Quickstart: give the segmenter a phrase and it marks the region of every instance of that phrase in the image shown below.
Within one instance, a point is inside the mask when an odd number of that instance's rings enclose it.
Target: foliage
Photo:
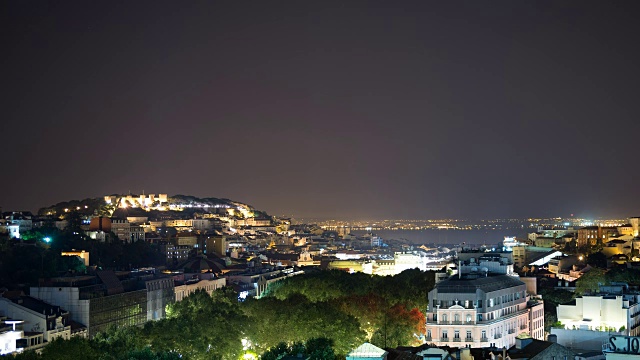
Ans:
[[[277,285],[277,289],[270,289],[269,294],[283,300],[293,294],[302,294],[312,302],[323,301],[357,295],[365,295],[373,293],[382,295],[392,305],[401,303],[410,308],[417,307],[426,312],[428,300],[427,294],[435,286],[435,277],[433,272],[423,272],[417,269],[409,269],[395,276],[374,276],[361,273],[350,274],[343,271],[334,270],[321,272],[288,278]]]
[[[273,297],[263,298],[258,300],[250,299],[245,302],[243,307],[247,315],[251,319],[246,330],[247,337],[252,340],[257,350],[262,351],[276,347],[283,339],[290,343],[307,341],[308,339],[326,336],[333,341],[335,351],[341,354],[345,354],[365,340],[365,333],[360,328],[360,324],[356,318],[343,312],[339,308],[328,302],[311,302],[304,296],[298,294],[282,300]]]
[[[56,340],[45,348],[42,356],[29,352],[19,355],[22,360],[69,358],[67,354],[82,354],[82,359],[111,360],[237,359],[245,351],[263,352],[262,359],[272,359],[301,354],[310,359],[332,359],[343,356],[366,340],[378,345],[392,347],[418,344],[416,335],[425,333],[424,309],[427,305],[426,297],[434,282],[433,274],[410,269],[394,277],[382,277],[333,271],[302,275],[284,280],[278,286],[270,287],[271,295],[260,299],[249,299],[242,303],[237,302],[237,293],[229,286],[209,294],[203,290],[196,291],[180,302],[168,305],[166,319],[146,323],[144,328],[113,327],[91,339]],[[46,260],[60,252],[42,247],[10,246],[11,254],[29,258]],[[70,242],[88,240],[67,238]],[[93,244],[97,250],[104,249],[98,244]],[[98,258],[105,256],[97,251]],[[116,248],[125,249],[122,244]]]
[[[176,352],[189,359],[227,359],[236,358],[242,352],[242,345],[241,341],[245,325],[248,321],[236,299],[237,295],[229,288],[224,288],[214,292],[213,296],[209,296],[205,290],[198,290],[183,300],[168,307],[167,312],[167,318],[156,322],[147,323],[142,335],[155,351]]]
[[[333,360],[337,358],[333,349],[333,343],[330,339],[322,337],[323,338],[313,338],[306,341],[306,343],[297,342],[290,346],[283,342],[281,342],[275,346],[265,351],[261,356],[261,360],[275,360],[283,358],[285,356],[301,357],[313,360]]]
[[[609,282],[623,282],[628,284],[632,286],[640,286],[640,271],[636,269],[629,269],[625,267],[615,267],[606,272],[606,277]]]
[[[423,313],[419,309],[415,308],[409,311],[402,305],[397,305],[386,311],[383,322],[371,338],[371,343],[379,347],[390,347],[394,348],[405,345],[420,345],[421,343],[416,336],[420,336],[426,332],[426,319]]]
[[[575,298],[575,294],[566,290],[558,289],[542,289],[540,292],[544,300],[545,312],[548,312],[552,314],[556,314],[556,309],[559,304],[565,304],[571,301]]]
[[[268,293],[272,299],[264,298],[259,301],[260,309],[272,307],[276,309],[294,300],[296,304],[312,303],[313,307],[329,307],[356,319],[367,340],[378,346],[388,346],[417,345],[422,342],[417,338],[424,334],[426,321],[424,316],[428,303],[428,292],[435,286],[435,278],[433,272],[423,272],[417,269],[411,269],[392,277],[372,276],[360,273],[352,274],[341,271],[329,271],[298,276],[284,280],[269,288]],[[300,341],[305,339],[295,335],[314,336],[302,329],[289,335],[286,328],[276,328],[274,332],[288,334],[280,338],[268,339],[268,329],[263,329],[257,333],[265,335],[258,342],[273,347],[283,338]],[[339,338],[331,337],[336,343],[335,350],[340,354],[344,354]],[[292,305],[287,305],[289,316],[293,316]],[[254,301],[248,301],[248,310],[253,306],[257,307]],[[269,325],[274,325],[275,320],[266,321]],[[284,303],[274,302],[273,298],[278,299]],[[354,332],[350,336],[359,336]]]
[[[548,333],[552,327],[559,327],[555,325],[559,324],[558,323],[556,315],[546,312],[545,311],[544,318],[544,331]]]
[[[587,256],[586,263],[594,267],[605,269],[607,268],[607,260],[605,255],[601,252],[597,252],[590,254]]]
[[[105,332],[97,334],[93,339],[92,344],[95,349],[104,354],[122,354],[130,352],[133,349],[142,349],[145,345],[141,335],[141,329],[136,327],[121,327],[111,326]]]
[[[591,292],[598,291],[599,286],[608,284],[609,282],[606,276],[606,270],[598,268],[592,268],[591,270],[581,276],[576,282],[576,288],[575,292],[578,296],[586,294]]]
[[[100,359],[100,353],[94,349],[90,340],[83,338],[73,337],[67,341],[60,338],[54,340],[42,349],[42,358],[49,360],[64,360],[69,359],[69,354],[75,354],[79,355],[82,354],[82,358],[86,360],[96,360]]]

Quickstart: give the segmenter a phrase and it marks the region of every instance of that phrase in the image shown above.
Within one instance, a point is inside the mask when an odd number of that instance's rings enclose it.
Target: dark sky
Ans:
[[[11,1],[1,3],[0,108],[0,205],[5,210],[34,209],[61,201],[130,191],[224,197],[246,202],[272,213],[302,217],[367,218],[519,217],[534,216],[640,216],[640,98],[639,1],[334,1],[172,1]]]

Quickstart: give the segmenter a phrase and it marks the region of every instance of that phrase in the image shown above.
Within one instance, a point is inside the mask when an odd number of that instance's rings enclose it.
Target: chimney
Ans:
[[[523,349],[531,343],[533,342],[533,339],[529,337],[530,338],[516,338],[516,343],[515,345],[516,349],[521,350]]]

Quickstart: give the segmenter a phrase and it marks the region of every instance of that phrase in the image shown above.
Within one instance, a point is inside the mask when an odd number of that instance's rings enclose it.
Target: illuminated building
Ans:
[[[633,217],[629,219],[630,224],[632,228],[632,235],[635,237],[640,237],[640,217]]]
[[[0,355],[6,355],[15,353],[22,352],[26,346],[21,346],[20,341],[24,336],[24,333],[22,329],[22,325],[23,321],[19,320],[0,319]]]
[[[174,297],[173,291],[174,287],[173,280],[169,278],[161,279],[153,279],[153,275],[142,274],[138,277],[131,277],[121,280],[111,271],[99,271],[96,276],[79,276],[48,279],[44,286],[30,288],[31,296],[62,307],[70,312],[71,319],[86,326],[88,330],[89,337],[93,337],[99,332],[104,331],[111,326],[139,326],[145,323],[149,318],[154,319],[163,314],[168,300],[173,301]],[[168,290],[170,297],[165,296]]]
[[[89,252],[83,250],[81,251],[66,251],[61,252],[62,257],[63,256],[76,256],[80,258],[83,261],[84,265],[88,267],[90,263],[89,258],[90,260],[90,256]]]
[[[112,218],[111,221],[111,230],[120,240],[128,242],[130,241],[131,233],[131,227],[128,220],[124,219]]]
[[[18,224],[14,224],[9,221],[2,219],[0,219],[0,233],[8,234],[9,239],[10,238],[14,238],[19,239],[20,237],[20,227]]]
[[[562,304],[557,306],[557,319],[568,329],[597,330],[604,328],[611,328],[615,331],[621,330],[625,335],[636,336],[640,335],[640,294],[628,293],[628,287],[626,284],[614,283],[614,285],[600,287],[600,292],[596,294],[586,295],[576,298],[574,302],[567,304]]]
[[[544,321],[543,304],[541,300],[530,298],[526,292],[526,285],[516,277],[507,275],[509,267],[503,263],[497,262],[491,268],[478,264],[471,258],[467,263],[460,267],[461,273],[438,283],[428,295],[430,307],[427,311],[426,342],[441,346],[466,347],[510,347],[516,344],[516,335],[523,333],[528,334],[538,339],[542,339],[544,335]]]
[[[39,335],[33,334],[34,343],[26,344],[30,347],[50,342],[58,338],[69,340],[72,336],[71,323],[71,319],[69,313],[61,308],[30,296],[19,295],[14,297],[8,298],[0,297],[0,314],[10,318],[24,320],[23,329],[31,333],[39,333]]]

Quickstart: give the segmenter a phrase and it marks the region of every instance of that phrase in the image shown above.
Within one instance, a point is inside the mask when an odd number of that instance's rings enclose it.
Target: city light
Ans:
[[[49,243],[51,242],[51,238],[49,237],[44,237],[43,240],[44,242]]]

